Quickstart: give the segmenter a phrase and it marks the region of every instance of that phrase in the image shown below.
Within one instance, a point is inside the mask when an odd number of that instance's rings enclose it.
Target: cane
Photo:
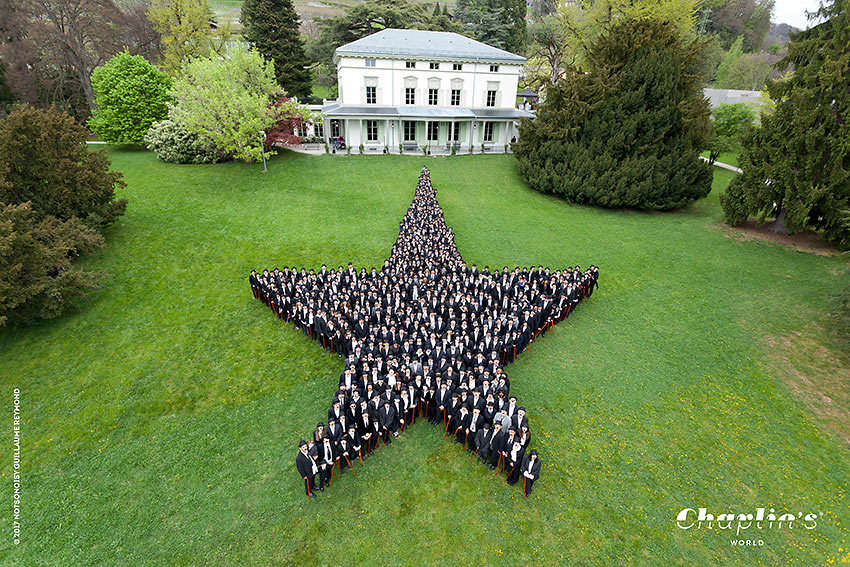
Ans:
[[[348,464],[349,467],[352,474],[356,479],[356,473],[355,473],[351,464],[347,456],[345,455],[343,455],[343,456]]]
[[[477,452],[478,448],[476,448],[475,451],[472,456],[472,459],[475,460],[476,455],[477,457]]]
[[[308,479],[306,476],[304,477],[306,490],[308,498],[308,504],[311,503],[310,491]]]
[[[524,497],[527,497],[526,485],[527,481],[527,477],[524,476]]]
[[[500,452],[497,465],[497,469],[498,467],[501,473],[502,462],[503,456]]]
[[[447,434],[447,430],[449,425],[449,421],[446,421],[446,427],[444,433],[444,438],[445,438]]]
[[[332,472],[330,480],[329,487],[332,487],[332,484],[334,472],[336,464],[336,461],[335,461],[332,466]]]
[[[464,442],[464,448],[466,448],[466,443],[467,445],[469,431],[467,431],[466,434]]]
[[[361,464],[362,467],[363,465],[362,452],[360,448],[358,448],[358,452]]]
[[[508,474],[507,477],[509,478],[510,476],[514,471],[516,467],[516,465],[514,465],[514,466]]]

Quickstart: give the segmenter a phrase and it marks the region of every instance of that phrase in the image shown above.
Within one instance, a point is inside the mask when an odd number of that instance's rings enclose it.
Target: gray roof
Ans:
[[[405,106],[393,107],[366,105],[343,105],[335,101],[329,101],[322,107],[322,113],[329,117],[355,117],[360,116],[398,118],[415,118],[441,120],[506,119],[533,118],[534,114],[522,110],[514,109],[478,108],[422,106]]]
[[[533,91],[529,88],[526,88],[517,94],[517,97],[528,98],[536,97],[539,95]]]
[[[335,52],[335,59],[340,55],[380,56],[416,59],[443,59],[518,64],[525,64],[525,58],[454,33],[448,32],[396,29],[390,28],[379,32],[337,48]]]
[[[703,93],[710,101],[711,108],[715,108],[720,104],[747,103],[753,105],[757,110],[761,105],[761,92],[759,91],[724,89],[714,89],[706,88]]]

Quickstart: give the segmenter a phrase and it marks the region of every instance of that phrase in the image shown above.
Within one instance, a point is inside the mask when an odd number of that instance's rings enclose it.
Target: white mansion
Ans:
[[[394,153],[425,150],[431,153],[448,153],[453,147],[460,152],[488,150],[502,152],[515,134],[519,118],[535,116],[515,106],[519,76],[525,58],[453,33],[394,29],[387,29],[336,49],[334,57],[338,75],[339,100],[325,100],[321,110],[323,117],[322,127],[315,132],[333,147],[333,141],[341,137],[352,153],[359,152],[361,144],[365,153]]]

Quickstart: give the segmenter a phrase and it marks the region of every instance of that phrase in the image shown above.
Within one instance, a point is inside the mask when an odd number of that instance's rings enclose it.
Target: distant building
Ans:
[[[448,153],[454,147],[458,152],[479,151],[482,145],[489,151],[502,152],[515,134],[519,117],[533,118],[534,114],[515,107],[520,70],[527,59],[454,33],[393,29],[387,29],[335,49],[334,59],[338,72],[339,100],[324,102],[321,111],[324,115],[322,128],[315,128],[331,147],[341,137],[355,154],[362,144],[365,153],[395,153],[427,150],[433,153]]]
[[[716,89],[706,88],[703,93],[710,101],[711,109],[723,104],[746,103],[751,105],[757,113],[761,106],[761,92],[757,91],[726,89]]]

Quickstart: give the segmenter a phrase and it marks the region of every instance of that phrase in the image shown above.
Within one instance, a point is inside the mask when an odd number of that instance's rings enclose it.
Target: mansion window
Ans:
[[[459,141],[460,135],[460,123],[456,122],[453,125],[452,130],[450,136],[450,141],[454,141],[455,142]]]
[[[365,59],[365,66],[368,67],[376,67],[376,60],[374,59]]]
[[[487,91],[486,102],[486,106],[489,107],[494,107],[495,105],[496,95],[496,91],[494,90],[489,90]]]
[[[340,136],[340,124],[339,120],[332,120],[331,123],[331,137],[334,138],[339,138]]]
[[[376,104],[376,93],[377,87],[373,86],[366,86],[366,104]]]
[[[414,61],[406,61],[405,64],[406,68],[410,69],[416,67],[416,62]]]
[[[367,120],[366,123],[367,138],[367,142],[378,142],[378,122],[375,120]]]
[[[315,122],[314,125],[314,134],[315,136],[323,138],[324,136],[323,122]]]
[[[427,135],[427,141],[437,141],[439,133],[439,122],[428,122]]]
[[[499,65],[490,65],[489,70],[490,68],[490,72],[495,72],[493,73],[499,72]]]
[[[439,68],[439,63],[435,62],[431,62],[430,65],[430,69],[433,70],[438,70]]]
[[[453,66],[453,71],[462,71],[462,69],[463,65],[459,63],[454,63]]]
[[[437,105],[438,103],[438,89],[435,89],[431,88],[430,90],[429,88],[428,100],[428,104],[431,105]]]
[[[411,142],[415,141],[416,137],[416,123],[413,121],[403,121],[403,133],[405,142]]]
[[[415,104],[415,88],[405,88],[405,104],[410,105]]]
[[[486,122],[484,125],[484,142],[493,142],[494,126],[494,122]]]
[[[461,90],[459,89],[452,89],[451,94],[451,106],[460,106],[460,100]]]

